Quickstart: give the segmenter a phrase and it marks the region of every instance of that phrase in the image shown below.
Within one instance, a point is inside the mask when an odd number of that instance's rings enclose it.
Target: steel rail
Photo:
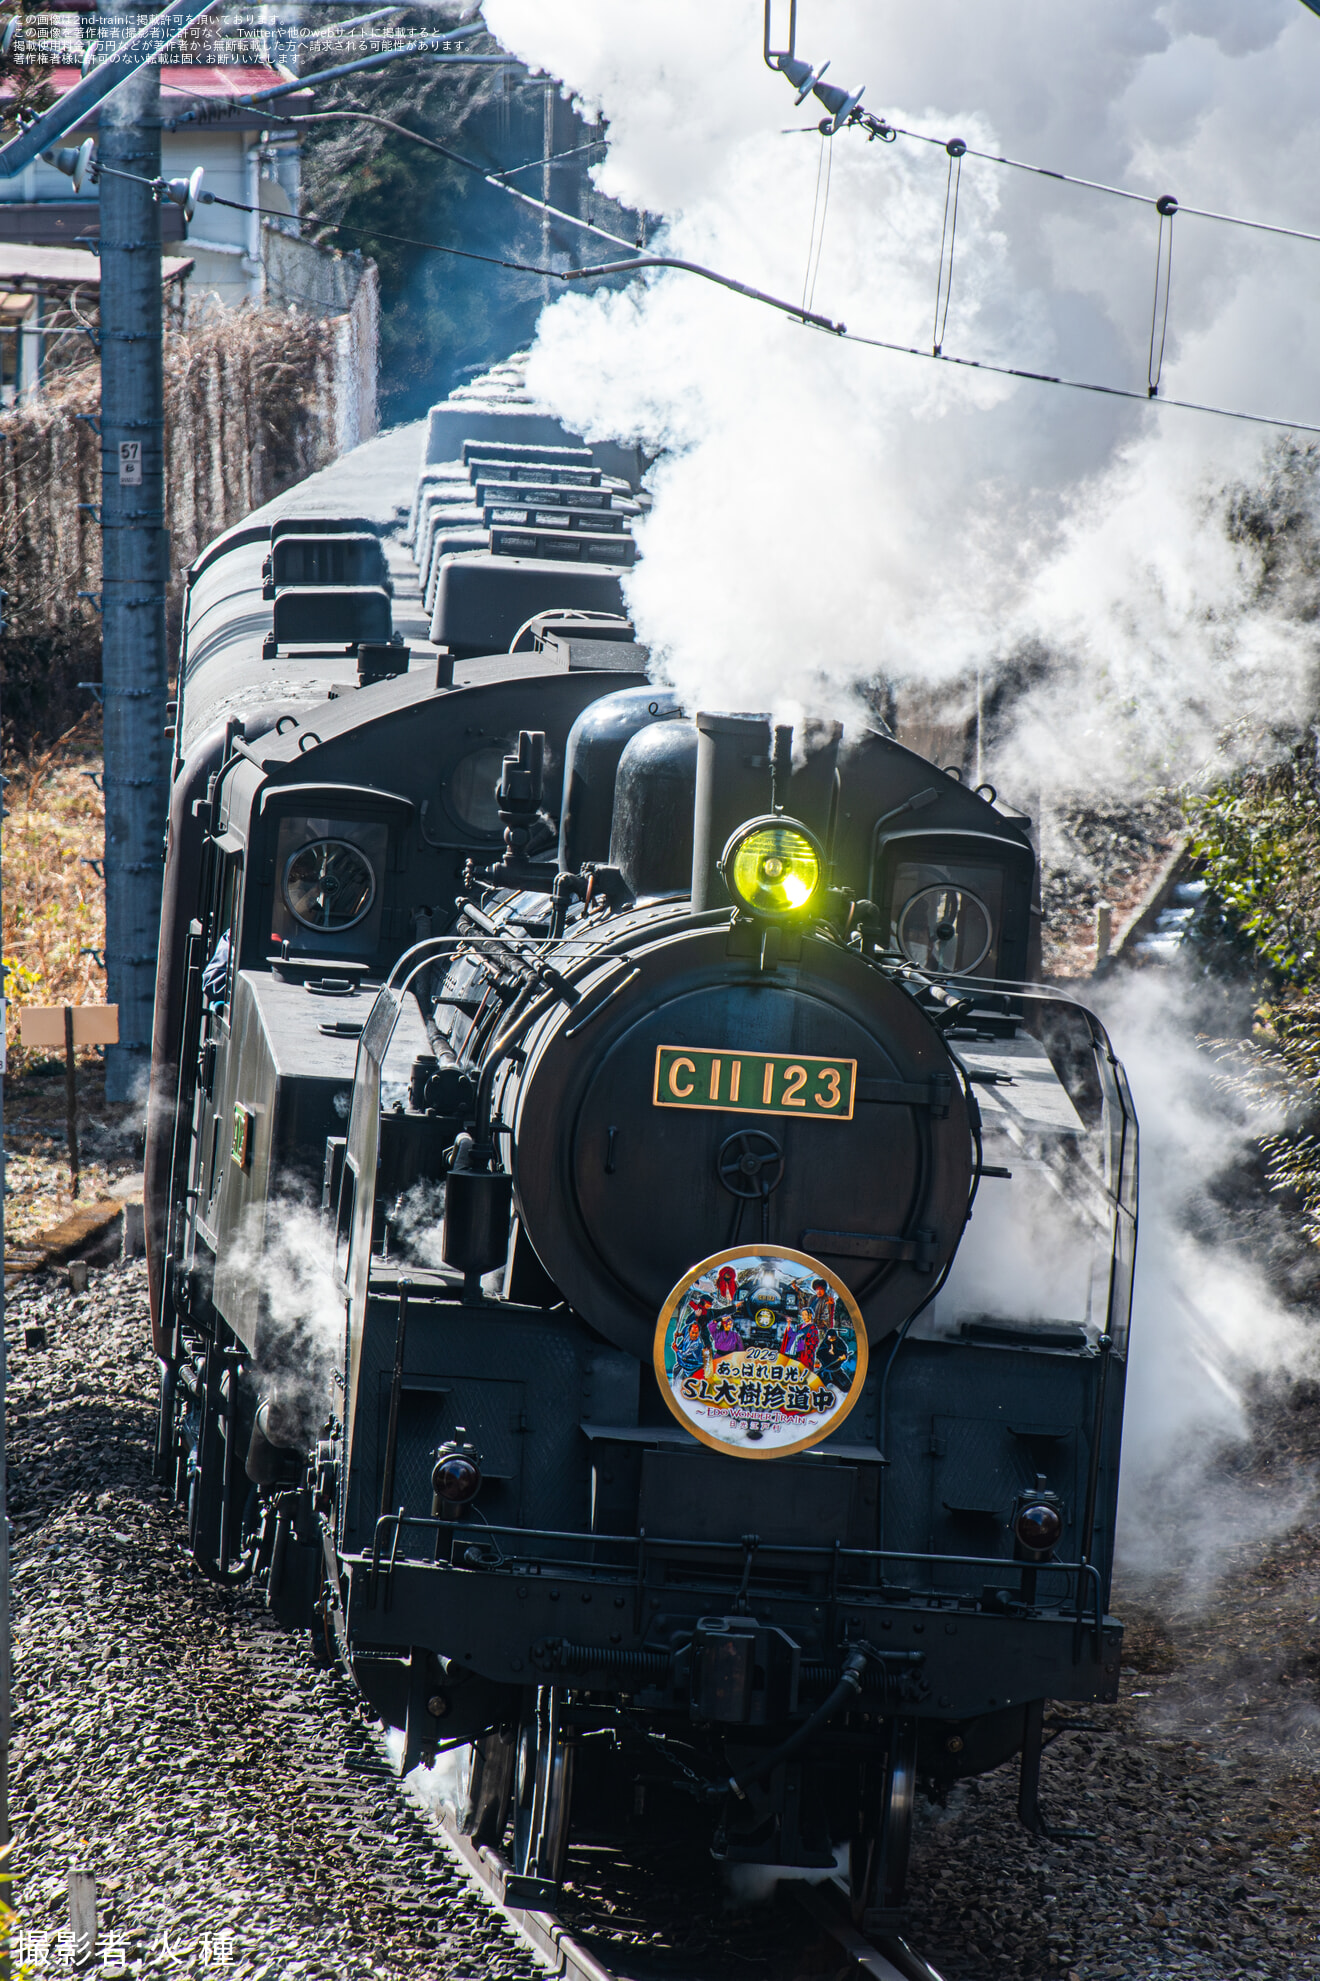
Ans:
[[[452,1813],[419,1793],[410,1775],[400,1779],[382,1727],[372,1727],[369,1739],[393,1784],[434,1835],[444,1844],[459,1866],[558,1981],[617,1981],[615,1977],[588,1952],[553,1913],[507,1900],[505,1894],[509,1881],[518,1878],[514,1868],[502,1854],[462,1834]],[[342,1654],[335,1662],[338,1675],[354,1697],[359,1696]]]
[[[898,1932],[884,1933],[874,1943],[854,1924],[838,1881],[831,1879],[818,1883],[794,1881],[787,1887],[804,1911],[831,1936],[860,1970],[877,1981],[944,1981],[938,1970],[917,1953]]]
[[[507,1880],[517,1875],[504,1857],[489,1847],[477,1845],[459,1831],[449,1812],[432,1808],[410,1791],[406,1791],[431,1819],[451,1853],[541,1959],[545,1961],[551,1974],[565,1981],[616,1981],[613,1975],[572,1934],[552,1912],[509,1903],[504,1896]]]
[[[462,1833],[452,1812],[421,1794],[411,1776],[399,1779],[383,1728],[372,1728],[369,1740],[395,1787],[490,1903],[558,1981],[619,1981],[551,1909],[517,1903],[506,1896],[511,1884],[516,1891],[520,1875],[501,1852]],[[898,1930],[881,1933],[872,1941],[853,1921],[843,1881],[836,1875],[820,1882],[783,1880],[788,1892],[861,1973],[876,1981],[945,1981],[939,1971],[912,1948]],[[357,1696],[342,1658],[335,1660],[341,1681]]]
[[[437,1831],[456,1860],[559,1981],[615,1981],[615,1977],[552,1912],[509,1902],[504,1895],[507,1882],[518,1875],[501,1853],[462,1834],[450,1812],[426,1801],[405,1781],[402,1788],[413,1805]],[[841,1886],[833,1879],[818,1884],[797,1880],[783,1881],[813,1922],[823,1929],[862,1973],[877,1981],[944,1981],[940,1973],[895,1932],[871,1941],[852,1921]]]

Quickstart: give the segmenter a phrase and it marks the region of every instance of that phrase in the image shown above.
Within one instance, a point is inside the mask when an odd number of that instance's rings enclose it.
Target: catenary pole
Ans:
[[[551,259],[551,238],[549,210],[552,188],[551,162],[554,150],[555,108],[555,84],[547,77],[543,90],[541,198],[543,203],[541,223],[541,260],[543,265],[549,267]],[[551,282],[548,276],[542,282],[543,303],[548,305],[551,297]]]
[[[168,768],[164,734],[167,669],[165,602],[169,543],[164,524],[162,292],[159,211],[147,184],[160,174],[160,69],[155,61],[140,68],[101,105],[97,157],[109,170],[100,180],[102,540],[102,645],[105,825],[106,958],[108,999],[119,1006],[119,1044],[106,1047],[106,1099],[129,1101],[141,1093],[149,1064],[163,870],[163,839],[168,803]],[[123,16],[123,0],[99,0],[98,15],[109,33]]]
[[[0,1847],[7,1846],[10,1839],[9,1804],[11,1729],[11,1576],[7,1478],[7,1378],[6,1303],[2,1277],[0,1273]],[[7,997],[8,977],[0,958],[0,1254],[4,1248],[5,1214],[4,1094],[6,1066]],[[0,1901],[13,1906],[12,1867],[7,1857],[0,1878]],[[8,1940],[0,1943],[0,1954],[6,1974],[12,1970]],[[0,777],[0,840],[3,836],[5,782]],[[4,609],[8,593],[0,588],[0,632],[4,631]]]

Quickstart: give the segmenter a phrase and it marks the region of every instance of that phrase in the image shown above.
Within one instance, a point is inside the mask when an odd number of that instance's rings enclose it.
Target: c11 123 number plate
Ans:
[[[850,1120],[853,1116],[857,1061],[788,1054],[767,1054],[730,1049],[659,1045],[656,1055],[653,1101],[658,1106],[764,1114],[826,1120]]]

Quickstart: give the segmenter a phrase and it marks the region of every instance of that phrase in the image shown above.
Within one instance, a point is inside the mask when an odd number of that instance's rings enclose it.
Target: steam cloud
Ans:
[[[445,1186],[443,1182],[421,1180],[397,1200],[390,1213],[391,1240],[405,1256],[430,1269],[441,1270],[444,1265],[442,1245]]]
[[[296,1434],[304,1443],[312,1438],[331,1401],[334,1373],[342,1368],[345,1350],[344,1302],[334,1282],[330,1234],[317,1213],[297,1199],[282,1198],[251,1210],[225,1262],[244,1304],[255,1299],[262,1317],[252,1378],[263,1396],[273,1392],[278,1401],[277,1421],[294,1443]]]
[[[1263,1539],[1292,1525],[1314,1490],[1308,1481],[1272,1476],[1268,1495],[1220,1466],[1224,1449],[1245,1437],[1249,1392],[1301,1374],[1315,1375],[1319,1356],[1315,1328],[1279,1295],[1267,1261],[1268,1239],[1251,1247],[1235,1224],[1242,1213],[1216,1199],[1216,1186],[1247,1159],[1253,1140],[1281,1124],[1281,1116],[1267,1120],[1197,1043],[1198,995],[1188,972],[1157,969],[1114,980],[1097,1001],[1124,1058],[1142,1128],[1140,1229],[1125,1421],[1119,1552],[1130,1569],[1183,1581],[1191,1593],[1204,1588],[1237,1544]]]
[[[881,676],[938,685],[1042,644],[1054,659],[1048,686],[1028,699],[1004,765],[1021,789],[1176,782],[1222,752],[1229,720],[1260,725],[1297,710],[1312,659],[1313,634],[1259,604],[1256,553],[1230,543],[1213,515],[1215,491],[1260,463],[1261,429],[965,372],[836,341],[687,276],[664,272],[619,294],[571,295],[543,313],[529,378],[542,398],[592,435],[631,434],[665,451],[629,600],[640,629],[687,702],[838,713],[857,683]],[[1311,227],[1306,139],[1320,61],[1320,26],[1292,1],[1118,0],[1102,8],[1062,10],[1048,4],[802,0],[798,46],[895,123],[1204,208]],[[664,216],[663,245],[795,301],[803,294],[821,143],[782,80],[761,64],[761,0],[709,7],[692,0],[580,0],[571,10],[491,0],[485,15],[505,44],[558,76],[611,119],[601,189]],[[1145,391],[1158,223],[1152,210],[969,159],[964,164],[945,351]],[[1305,419],[1320,413],[1320,355],[1309,327],[1318,248],[1178,216],[1164,394]],[[854,330],[930,349],[948,164],[941,146],[868,144],[856,130],[836,138],[815,307]]]
[[[1214,774],[1305,719],[1316,665],[1315,616],[1266,583],[1259,549],[1225,530],[1225,489],[1259,480],[1277,438],[1249,425],[956,370],[835,340],[680,273],[659,273],[614,294],[573,293],[543,312],[528,376],[540,398],[592,437],[630,434],[661,453],[629,602],[642,637],[687,704],[837,714],[877,676],[953,695],[1012,670],[1015,719],[991,769],[1002,789],[1037,803],[1063,791],[1112,798]],[[1311,228],[1309,136],[1320,57],[1320,25],[1292,0],[1115,0],[1103,7],[1061,10],[1045,0],[930,0],[918,10],[890,0],[800,0],[798,47],[894,123],[1208,210]],[[1195,1042],[1189,989],[1164,974],[1107,994],[1108,1018],[1132,1076],[1147,1149],[1124,1490],[1170,1486],[1186,1570],[1195,1575],[1254,1511],[1208,1494],[1212,1446],[1244,1431],[1243,1384],[1308,1365],[1311,1341],[1231,1230],[1206,1212],[1211,1184],[1261,1129],[1223,1096]],[[485,18],[508,47],[557,76],[611,121],[601,189],[664,219],[660,245],[794,301],[802,296],[822,152],[814,118],[761,63],[761,1],[636,0],[547,9],[535,0],[487,0]],[[967,158],[963,164],[952,299],[942,345],[948,353],[1145,391],[1159,222],[1148,208]],[[1320,250],[1178,214],[1163,395],[1304,420],[1320,417],[1320,350],[1310,328]],[[949,160],[940,146],[868,144],[856,131],[835,138],[815,308],[862,333],[930,348]]]

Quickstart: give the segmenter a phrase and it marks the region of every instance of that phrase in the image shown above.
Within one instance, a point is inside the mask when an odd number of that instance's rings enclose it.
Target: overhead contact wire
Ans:
[[[1320,425],[1190,401],[1169,399],[1149,389],[1145,392],[952,356],[942,350],[942,325],[937,321],[936,348],[931,352],[847,331],[846,326],[703,266],[677,257],[640,254],[627,240],[508,186],[503,179],[445,144],[374,113],[342,110],[291,115],[286,121],[296,123],[340,117],[372,122],[439,152],[521,202],[607,242],[626,248],[633,260],[566,270],[557,270],[340,223],[316,221],[312,224],[477,261],[522,273],[569,282],[658,267],[691,273],[814,327],[857,343],[1034,383],[1142,403],[1157,397],[1162,405],[1261,426],[1308,433],[1320,432]],[[1150,196],[967,146],[961,139],[944,140],[890,124],[867,113],[855,112],[852,121],[887,143],[902,135],[927,144],[942,144],[951,160],[958,160],[959,182],[962,156],[970,156],[1049,179],[1147,205],[1320,244],[1320,235],[1183,206],[1171,195]],[[241,211],[262,211],[217,199]],[[950,238],[949,284],[951,288],[953,242]],[[956,187],[952,225],[956,231]],[[947,324],[948,295],[942,303]]]
[[[836,335],[845,334],[843,325],[697,263],[676,257],[646,253],[620,261],[564,270],[481,253],[449,245],[306,215],[301,217],[303,224],[440,253],[541,278],[549,278],[566,283],[620,274],[653,267],[690,273],[773,309],[809,326]],[[211,194],[208,203],[243,212],[288,220],[288,214]],[[118,174],[135,178],[141,175]]]
[[[1148,194],[964,145],[965,155],[1023,173],[1155,208],[1172,196]],[[1178,210],[1183,214],[1249,230],[1320,245],[1320,233],[1201,208],[1177,201]],[[848,121],[873,137],[892,144],[899,136],[927,145],[944,147],[961,142],[898,126],[858,108]],[[816,127],[791,127],[791,134],[808,132]]]
[[[293,114],[281,120],[291,124],[338,119],[369,122],[419,143],[480,176],[488,184],[543,215],[569,225],[611,245],[623,248],[633,260],[579,269],[557,270],[382,232],[308,217],[311,224],[453,255],[520,272],[567,281],[616,274],[632,268],[667,267],[690,273],[811,325],[837,334],[844,326],[686,258],[641,253],[637,244],[507,184],[500,176],[442,142],[378,114],[352,109]],[[213,195],[210,202],[246,212],[267,211]]]
[[[1156,197],[1094,181],[963,144],[964,155],[1036,176],[1148,205],[1154,205]],[[929,145],[947,148],[952,143],[963,143],[962,139],[947,140],[934,135],[895,125],[870,113],[857,111],[851,120],[874,136],[892,143],[898,136]]]
[[[493,175],[502,182],[516,174],[530,170],[537,170],[587,152],[604,148],[607,141],[603,138],[597,138],[552,154],[547,157],[537,157],[514,166],[501,169]]]
[[[1281,430],[1320,435],[1320,424],[1180,399],[1092,381],[1087,381],[928,350],[847,330],[847,325],[798,306],[712,269],[679,257],[635,252],[627,242],[575,217],[548,207],[550,213],[597,236],[629,248],[629,259],[569,269],[557,269],[411,237],[303,215],[301,223],[412,247],[528,275],[569,283],[634,273],[650,268],[667,268],[691,274],[775,310],[808,327],[863,346],[997,376],[1141,404],[1156,402],[1161,406]],[[447,147],[382,118],[359,112],[326,112],[314,116],[352,115],[382,124],[472,166]],[[287,220],[288,214],[210,194],[208,202],[233,210]],[[535,208],[544,204],[505,186],[479,166],[474,166],[488,181]],[[1153,205],[1158,203],[1139,195],[1125,195]],[[1319,243],[1320,236],[1297,236]],[[117,173],[137,180],[142,175]],[[1044,173],[1061,179],[1068,175]],[[1293,230],[1269,229],[1285,234]],[[1181,206],[1183,212],[1199,211]],[[969,153],[990,158],[991,154]]]
[[[843,324],[780,299],[703,266],[675,257],[644,254],[627,260],[562,270],[419,239],[328,221],[305,215],[305,224],[423,249],[564,283],[607,277],[657,267],[691,273],[778,311],[811,328],[863,346],[1004,377],[1144,404],[1151,398],[1148,392],[1076,379],[932,351],[850,331]],[[1272,428],[1320,434],[1320,424],[1159,396],[1158,405]],[[289,214],[215,197],[212,202],[235,210],[288,220]]]
[[[369,122],[408,138],[436,152],[469,171],[476,173],[488,184],[541,214],[574,227],[612,245],[635,253],[639,244],[611,232],[506,183],[504,178],[445,143],[378,114],[354,109],[340,109],[290,114],[286,121],[293,124],[334,119],[346,119]],[[315,82],[317,78],[314,73],[305,79],[307,83]]]
[[[564,282],[603,278],[653,267],[690,273],[780,312],[810,327],[868,346],[1010,378],[1139,403],[1157,399],[1160,405],[1256,425],[1307,433],[1320,433],[1320,424],[1163,397],[1151,385],[1159,376],[1152,337],[1147,392],[952,356],[943,350],[937,291],[937,347],[929,352],[895,342],[848,332],[845,325],[740,282],[706,266],[675,257],[639,253],[631,242],[508,185],[505,179],[443,143],[374,113],[352,110],[301,113],[280,120],[293,124],[341,117],[371,122],[430,148],[537,211],[628,251],[631,260],[567,270],[553,269],[440,244],[327,221],[311,221],[332,231],[348,232]],[[858,108],[847,121],[888,143],[900,136],[931,145],[942,144],[951,159],[970,156],[1028,174],[1171,212],[1175,210],[1217,222],[1320,245],[1320,234],[1182,205],[1170,195],[1155,196],[1074,175],[895,125]],[[213,196],[213,202],[244,212],[267,211]],[[1168,284],[1166,276],[1164,321],[1161,328],[1160,362],[1167,328]],[[314,73],[304,80],[308,85],[318,79]],[[948,296],[943,305],[947,323]],[[956,229],[956,191],[953,218]]]
[[[845,341],[939,363],[1014,379],[1143,404],[1151,403],[1150,392],[1070,378],[991,362],[939,353],[849,331],[845,328],[835,333]],[[1320,433],[1320,424],[1161,396],[1153,402],[1162,407],[1184,410],[1266,427],[1309,433]]]

